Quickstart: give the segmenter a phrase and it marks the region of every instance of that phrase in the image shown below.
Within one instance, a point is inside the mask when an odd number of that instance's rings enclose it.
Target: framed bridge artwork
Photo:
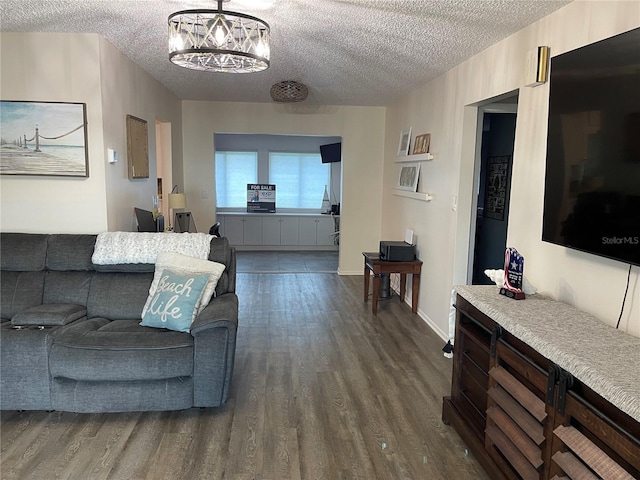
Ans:
[[[0,175],[23,175],[85,177],[89,177],[88,161],[86,103],[19,101],[2,101],[0,103]]]

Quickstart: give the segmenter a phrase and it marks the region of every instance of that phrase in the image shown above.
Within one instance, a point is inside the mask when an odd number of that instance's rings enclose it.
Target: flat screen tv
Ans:
[[[320,145],[320,151],[322,163],[332,163],[341,161],[341,143],[339,142],[337,143],[328,144],[324,145]]]
[[[630,31],[552,58],[551,63],[549,112],[542,240],[548,242],[640,266],[640,28]]]

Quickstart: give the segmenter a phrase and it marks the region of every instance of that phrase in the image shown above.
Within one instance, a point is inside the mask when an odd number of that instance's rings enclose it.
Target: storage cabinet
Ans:
[[[451,396],[443,399],[443,422],[453,426],[492,478],[535,480],[569,478],[606,478],[625,479],[640,478],[640,423],[574,377],[570,371],[551,361],[482,312],[459,294],[456,299],[456,326]],[[509,315],[517,315],[519,302],[508,299],[505,309]],[[540,317],[547,318],[549,314],[540,310]]]
[[[322,245],[326,246],[331,245],[334,243],[332,234],[335,232],[334,219],[328,215],[323,217],[300,217],[299,244],[302,245]]]
[[[336,228],[333,217],[325,215],[325,216],[317,218],[316,229],[316,245],[327,246],[334,245],[334,235]]]
[[[254,217],[226,216],[221,224],[221,234],[228,238],[229,242],[232,246],[241,245],[253,245],[262,243],[262,217]]]
[[[280,245],[281,239],[281,217],[263,217],[262,230],[262,238],[261,245]]]
[[[227,237],[231,245],[237,247],[265,247],[273,249],[310,249],[333,250],[338,248],[334,243],[334,235],[336,228],[335,217],[328,215],[309,215],[283,214],[279,215],[265,214],[221,214],[217,214],[217,219],[221,224],[220,234]]]
[[[227,237],[230,244],[233,245],[243,245],[244,241],[244,223],[241,217],[233,217],[229,216],[223,218],[221,222],[221,227],[220,231],[223,236]]]
[[[299,217],[294,217],[286,216],[280,218],[280,245],[289,246],[295,246],[299,244]]]
[[[298,230],[299,220],[297,217],[283,216],[267,217],[263,217],[262,230],[262,240],[261,245],[298,245]]]

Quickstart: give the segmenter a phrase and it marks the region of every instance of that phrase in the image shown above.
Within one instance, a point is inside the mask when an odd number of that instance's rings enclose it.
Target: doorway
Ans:
[[[171,123],[156,120],[155,124],[156,136],[156,165],[157,177],[158,213],[163,215],[166,227],[172,223],[169,217],[168,195],[171,191],[173,183],[172,172],[172,160]]]
[[[471,284],[478,285],[494,283],[483,273],[487,269],[503,269],[507,236],[511,180],[518,98],[516,94],[479,108],[479,116],[477,141],[481,142],[480,157],[477,161],[477,196],[474,217],[475,228],[472,228],[471,246],[473,253],[473,260],[469,274]]]

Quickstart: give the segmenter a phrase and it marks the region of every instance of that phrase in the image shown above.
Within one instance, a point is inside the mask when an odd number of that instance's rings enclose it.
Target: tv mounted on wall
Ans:
[[[320,145],[320,151],[322,163],[332,163],[341,161],[341,143],[339,142],[337,143],[328,144],[324,145]]]
[[[542,240],[548,242],[640,266],[640,28],[551,58],[550,92]]]

